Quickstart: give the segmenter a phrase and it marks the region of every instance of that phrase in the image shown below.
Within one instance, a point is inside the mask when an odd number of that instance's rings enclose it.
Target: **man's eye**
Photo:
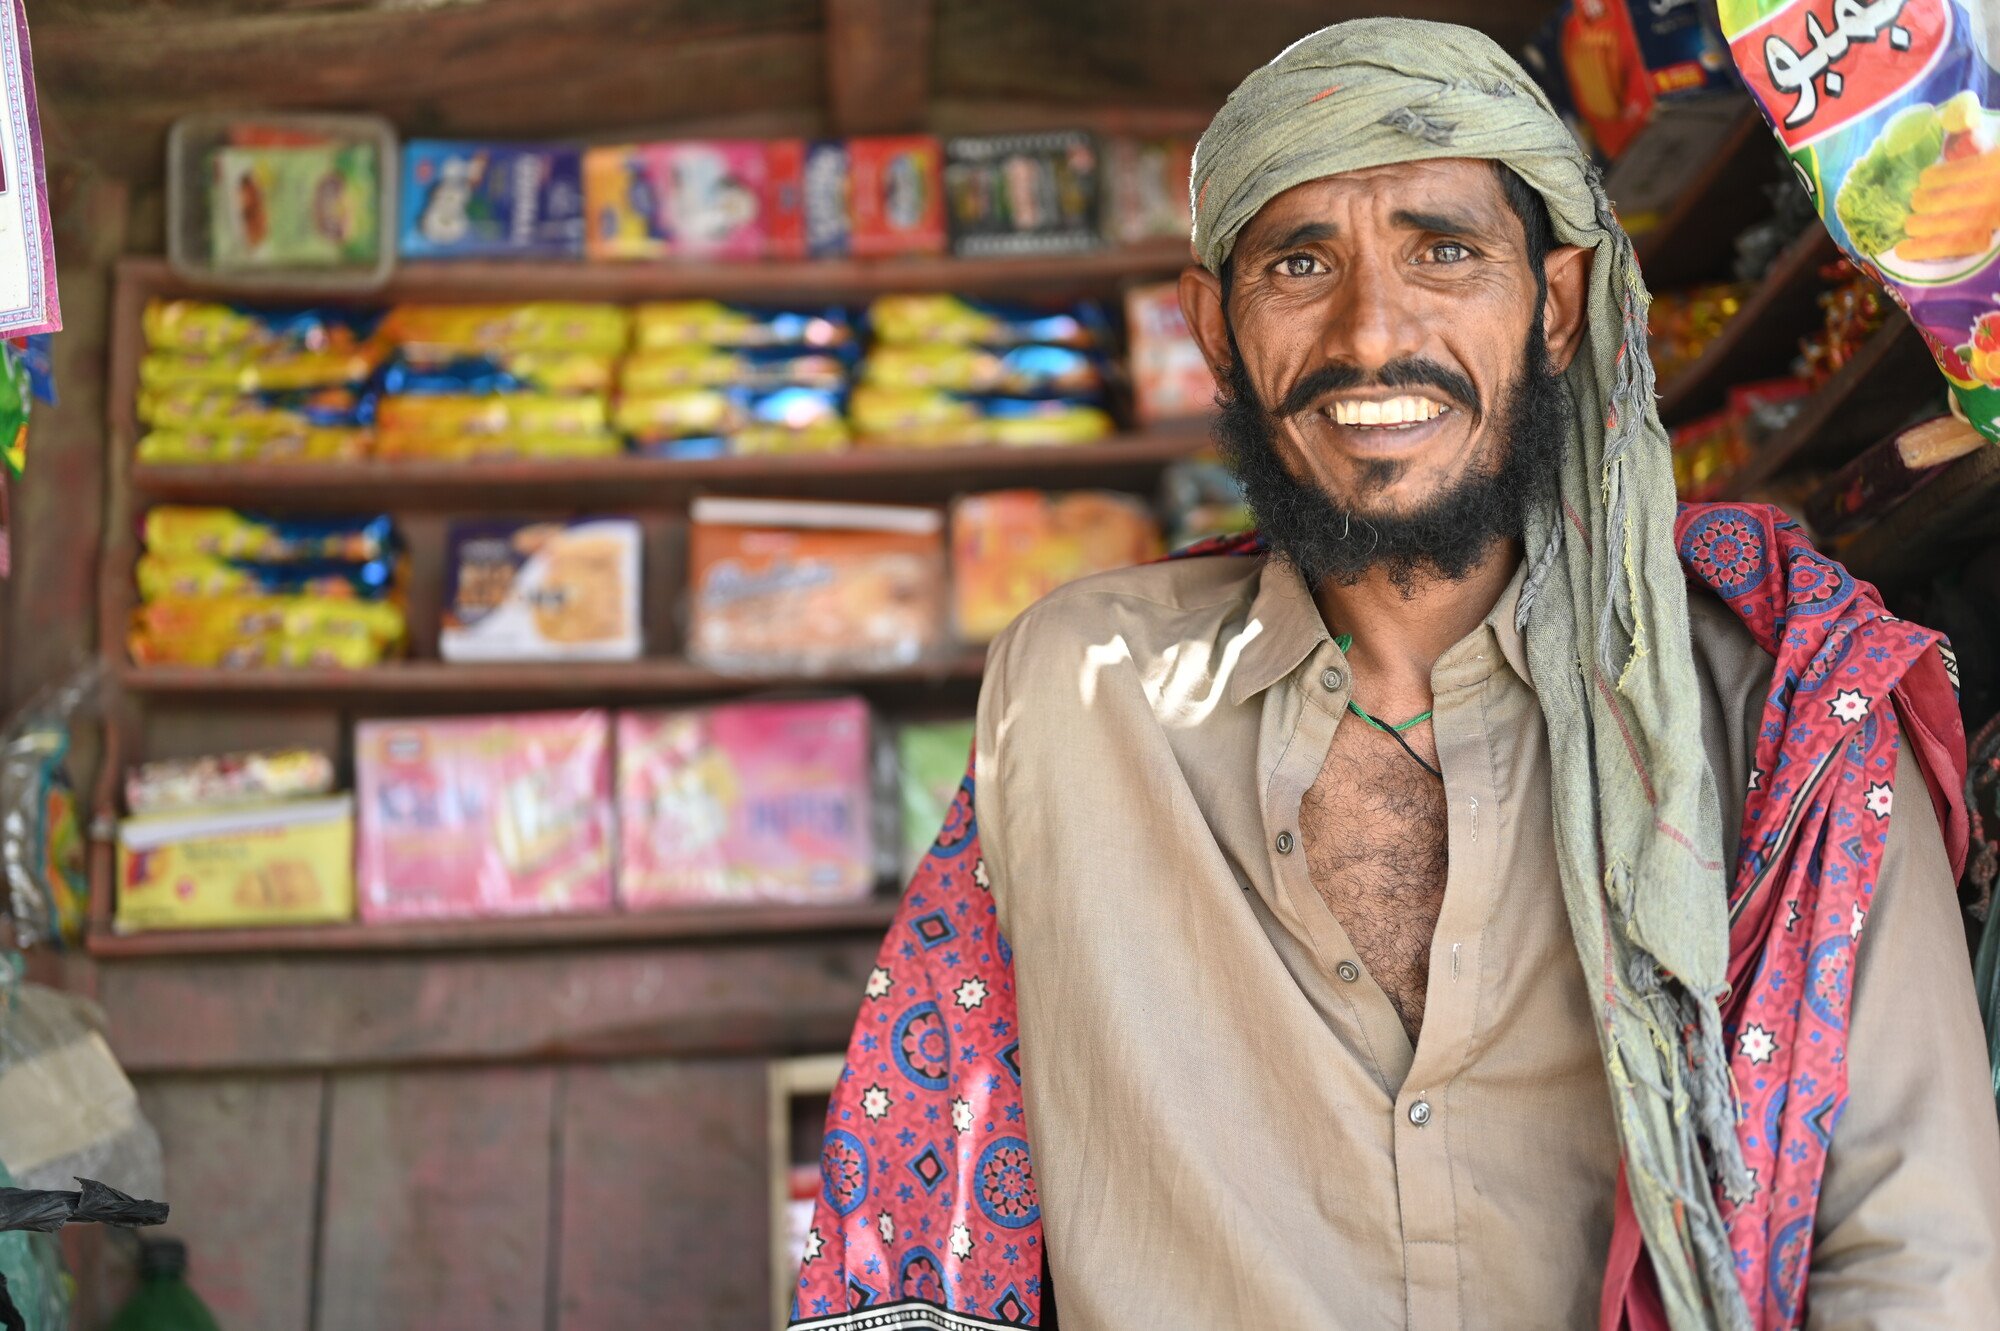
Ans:
[[[1444,242],[1433,246],[1429,252],[1431,260],[1436,263],[1453,264],[1470,257],[1470,251],[1465,246],[1451,242]]]
[[[1282,275],[1290,277],[1302,277],[1311,276],[1324,271],[1318,260],[1308,255],[1292,255],[1280,260],[1278,264],[1278,270]]]

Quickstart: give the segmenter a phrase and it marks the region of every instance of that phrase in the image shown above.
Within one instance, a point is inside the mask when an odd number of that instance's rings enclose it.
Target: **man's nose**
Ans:
[[[1391,256],[1365,258],[1352,264],[1339,280],[1326,310],[1321,350],[1328,362],[1344,361],[1372,373],[1392,361],[1418,353],[1423,343],[1422,329],[1400,281],[1400,263]]]

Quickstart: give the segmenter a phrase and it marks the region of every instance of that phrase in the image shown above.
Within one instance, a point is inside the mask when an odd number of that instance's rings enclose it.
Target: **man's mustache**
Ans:
[[[1350,362],[1331,362],[1312,371],[1290,389],[1274,414],[1280,417],[1296,416],[1312,409],[1329,395],[1361,388],[1405,389],[1419,387],[1433,388],[1478,418],[1480,411],[1477,389],[1466,376],[1428,359],[1411,356],[1388,361],[1372,374]]]

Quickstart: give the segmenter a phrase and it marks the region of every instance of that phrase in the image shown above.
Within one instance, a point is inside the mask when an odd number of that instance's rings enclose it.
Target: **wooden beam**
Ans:
[[[932,0],[825,0],[826,81],[830,124],[834,133],[843,135],[914,132],[925,128],[929,106],[933,60],[934,10]]]

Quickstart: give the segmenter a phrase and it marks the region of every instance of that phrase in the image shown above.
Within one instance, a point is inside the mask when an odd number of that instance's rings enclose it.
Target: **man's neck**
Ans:
[[[1357,690],[1384,707],[1395,703],[1428,705],[1431,671],[1440,656],[1479,625],[1505,591],[1522,557],[1518,541],[1499,542],[1463,581],[1429,579],[1406,593],[1385,572],[1373,571],[1354,583],[1343,585],[1324,580],[1314,591],[1314,599],[1331,633],[1352,635],[1349,657],[1357,676]]]

